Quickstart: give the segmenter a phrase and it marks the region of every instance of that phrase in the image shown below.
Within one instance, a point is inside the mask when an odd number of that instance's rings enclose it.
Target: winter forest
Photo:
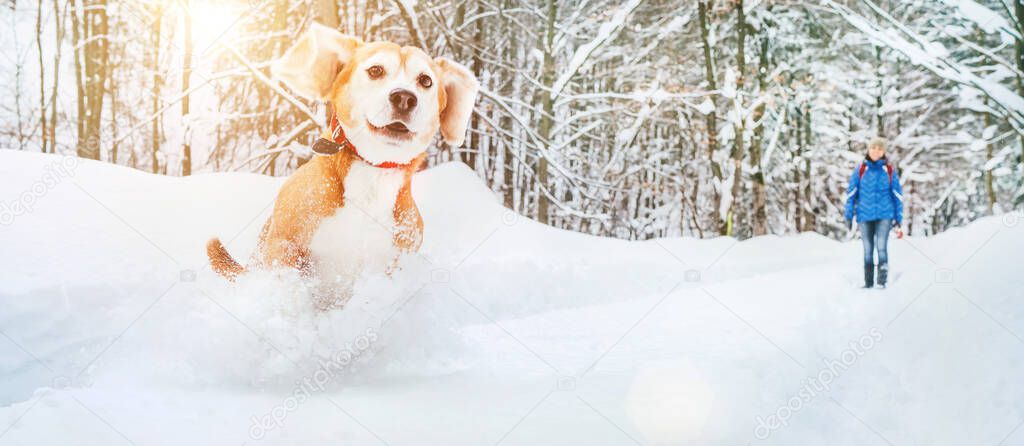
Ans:
[[[813,231],[837,238],[847,235],[842,208],[847,181],[872,136],[886,137],[905,191],[906,227],[913,235],[927,235],[1024,206],[1024,0],[823,0],[819,1],[511,0],[5,0],[1,6],[3,66],[0,81],[0,148],[75,155],[171,176],[230,171],[286,176],[313,156],[308,147],[325,125],[325,105],[302,100],[270,76],[268,66],[314,21],[366,40],[389,40],[460,60],[476,74],[482,86],[465,145],[451,148],[439,141],[429,152],[429,166],[453,160],[468,164],[508,208],[554,227],[620,238],[748,236]]]

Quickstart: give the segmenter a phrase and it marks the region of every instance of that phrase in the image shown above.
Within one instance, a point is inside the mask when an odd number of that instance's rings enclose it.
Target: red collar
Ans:
[[[337,147],[332,149],[335,153],[346,148],[350,148],[353,155],[364,162],[374,167],[387,169],[402,168],[407,168],[410,164],[403,164],[391,161],[387,161],[380,163],[372,163],[359,154],[356,148],[347,137],[339,123],[336,114],[332,114],[329,125],[333,141],[329,141],[322,138],[314,144],[314,150],[316,151],[317,144],[323,147],[324,143],[336,145]]]

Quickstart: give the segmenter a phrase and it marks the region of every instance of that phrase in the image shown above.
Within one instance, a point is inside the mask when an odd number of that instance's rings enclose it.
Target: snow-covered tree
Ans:
[[[1024,4],[1019,0],[828,0],[821,2],[750,0],[665,1],[469,0],[226,0],[209,2],[166,0],[11,1],[0,15],[10,26],[0,48],[11,68],[0,73],[0,147],[76,154],[168,175],[233,169],[285,176],[310,159],[308,147],[325,122],[324,106],[298,99],[269,76],[268,66],[314,20],[366,40],[390,40],[463,61],[483,85],[465,146],[432,148],[429,164],[460,160],[475,169],[509,208],[555,226],[588,233],[634,239],[676,235],[744,237],[811,230],[839,238],[847,233],[841,212],[846,182],[872,136],[885,136],[905,187],[907,227],[923,235],[1024,206]]]

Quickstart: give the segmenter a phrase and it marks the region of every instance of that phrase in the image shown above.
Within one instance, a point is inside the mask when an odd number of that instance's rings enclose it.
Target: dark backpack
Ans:
[[[890,184],[891,186],[894,171],[892,165],[888,162],[886,162],[885,166],[888,176]],[[860,166],[858,176],[858,180],[862,179],[866,171],[868,166],[865,160]]]

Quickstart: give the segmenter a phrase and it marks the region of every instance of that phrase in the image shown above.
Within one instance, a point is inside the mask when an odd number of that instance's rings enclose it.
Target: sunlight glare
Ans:
[[[224,43],[230,42],[233,34],[237,34],[242,24],[236,23],[244,12],[244,3],[233,1],[192,1],[190,7],[192,14],[192,28],[194,46],[197,51],[204,51],[219,42]]]

